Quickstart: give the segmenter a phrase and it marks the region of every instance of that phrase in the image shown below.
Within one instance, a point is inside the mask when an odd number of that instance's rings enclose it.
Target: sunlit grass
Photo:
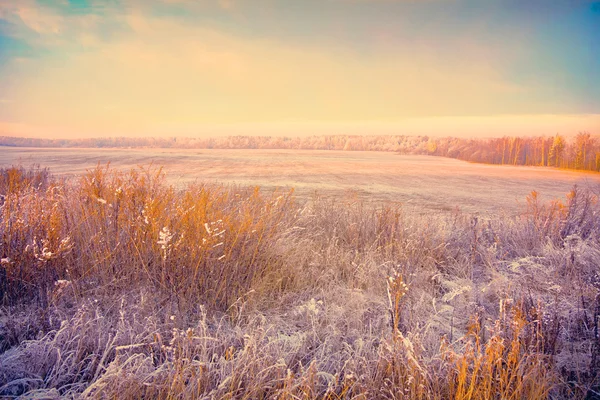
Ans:
[[[600,212],[597,194],[575,189],[561,202],[542,204],[533,192],[522,215],[515,218],[485,218],[456,213],[424,216],[405,213],[400,206],[368,206],[352,198],[297,203],[292,193],[265,192],[256,188],[195,184],[178,191],[165,183],[161,168],[140,168],[124,174],[102,165],[74,181],[55,180],[43,169],[7,168],[0,170],[0,291],[2,306],[0,317],[0,394],[105,398],[319,398],[528,399],[582,397],[596,392],[600,350],[595,335],[599,311]]]

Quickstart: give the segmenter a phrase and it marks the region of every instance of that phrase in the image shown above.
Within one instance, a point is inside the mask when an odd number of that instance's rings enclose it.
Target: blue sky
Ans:
[[[494,124],[509,133],[553,133],[600,129],[600,3],[573,0],[0,0],[0,134],[68,137],[73,135],[203,135],[235,126],[236,133],[247,131],[251,135],[267,127],[271,134],[339,132],[339,129],[360,126],[366,132],[427,133],[438,125],[439,133],[460,133],[461,121],[480,121],[478,127],[482,132]],[[446,120],[449,132],[442,132]]]

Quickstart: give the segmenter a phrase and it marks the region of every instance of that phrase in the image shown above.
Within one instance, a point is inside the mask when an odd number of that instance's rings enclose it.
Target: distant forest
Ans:
[[[507,165],[544,166],[600,172],[600,138],[583,131],[570,140],[558,134],[553,137],[508,137],[485,139],[470,139],[450,137],[436,138],[425,136],[384,135],[364,136],[342,135],[330,135],[303,137],[249,136],[231,136],[215,138],[188,138],[184,137],[160,138],[131,138],[125,137],[78,139],[47,139],[0,136],[0,146],[82,148],[170,148],[193,149],[282,149],[315,150],[374,151],[397,152],[403,154],[421,154],[448,157],[472,162]]]

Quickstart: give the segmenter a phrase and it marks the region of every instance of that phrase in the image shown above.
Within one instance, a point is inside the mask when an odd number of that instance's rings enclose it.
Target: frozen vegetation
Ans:
[[[598,333],[600,310],[600,205],[595,191],[575,188],[560,201],[542,202],[534,191],[523,201],[523,211],[515,216],[483,217],[457,211],[422,214],[405,212],[401,205],[364,203],[352,197],[297,199],[292,192],[275,192],[229,185],[191,184],[180,190],[168,185],[160,168],[139,168],[127,173],[100,167],[69,181],[51,177],[46,169],[1,168],[0,174],[0,396],[35,398],[136,398],[419,399],[523,399],[595,397],[600,391],[600,343]]]

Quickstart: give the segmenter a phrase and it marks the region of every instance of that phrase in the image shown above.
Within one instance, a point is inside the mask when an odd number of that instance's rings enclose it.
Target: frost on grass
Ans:
[[[372,206],[344,196],[334,202],[316,198],[300,205],[291,195],[236,187],[196,185],[177,191],[163,182],[160,173],[151,169],[122,174],[99,168],[77,182],[59,186],[20,186],[17,193],[0,186],[7,199],[0,209],[0,294],[0,396],[91,398],[494,398],[571,398],[599,392],[600,348],[595,340],[599,304],[600,215],[595,195],[580,192],[568,197],[563,205],[528,204],[533,208],[515,217],[476,218],[460,213],[433,215],[408,214],[394,205]]]

